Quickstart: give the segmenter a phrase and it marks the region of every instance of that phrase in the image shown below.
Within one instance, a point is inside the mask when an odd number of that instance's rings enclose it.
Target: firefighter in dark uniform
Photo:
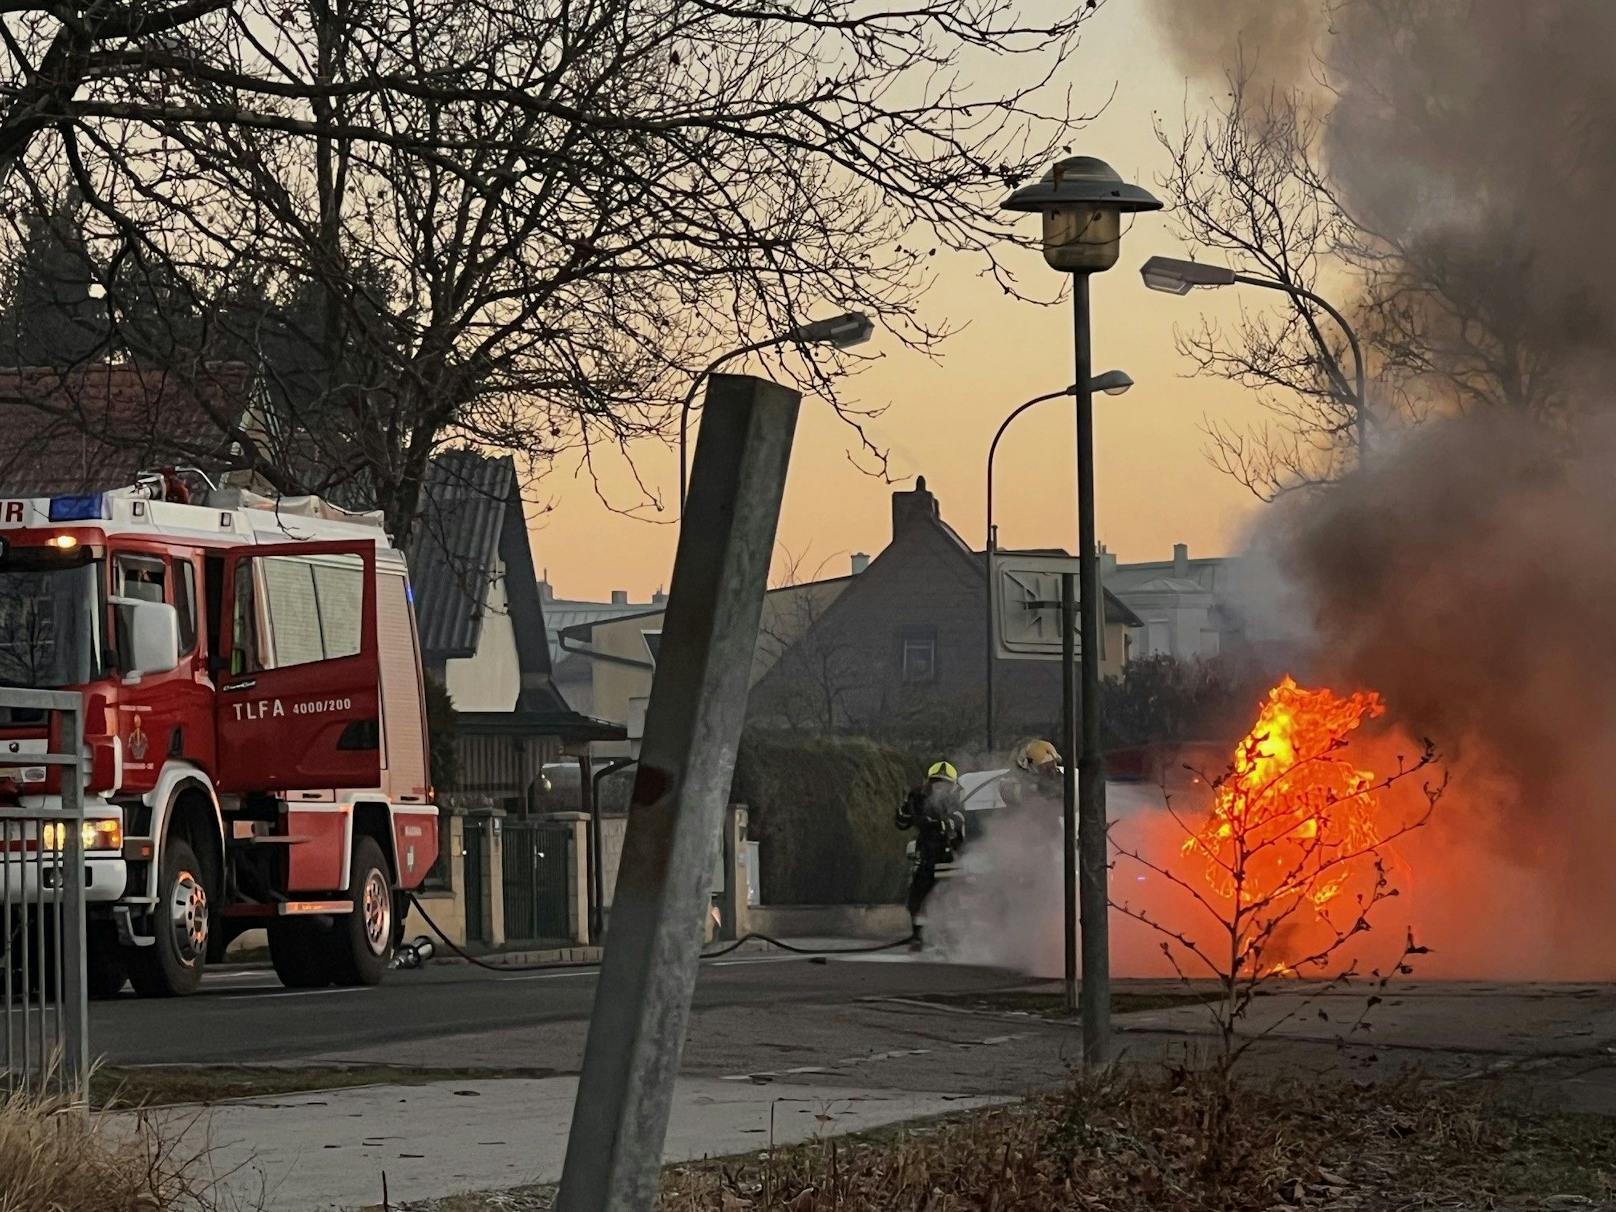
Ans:
[[[911,791],[897,810],[894,821],[900,830],[917,829],[915,859],[907,904],[912,920],[914,942],[918,945],[921,939],[920,909],[937,882],[937,866],[952,861],[965,839],[965,817],[956,768],[944,759],[928,767],[926,781]]]

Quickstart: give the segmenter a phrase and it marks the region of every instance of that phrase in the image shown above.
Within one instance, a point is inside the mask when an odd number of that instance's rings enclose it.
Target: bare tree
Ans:
[[[1598,147],[1598,132],[1616,112],[1616,94],[1593,47],[1616,35],[1616,12],[1563,0],[1525,7],[1511,0],[1318,0],[1331,19],[1302,82],[1259,85],[1250,69],[1274,48],[1245,46],[1246,63],[1216,65],[1229,79],[1222,100],[1156,132],[1172,163],[1163,181],[1181,237],[1243,269],[1336,298],[1359,331],[1370,364],[1372,437],[1439,415],[1508,410],[1563,428],[1609,376],[1613,325],[1608,299],[1612,257],[1590,221],[1616,177]],[[1350,464],[1351,395],[1341,336],[1305,302],[1263,292],[1241,294],[1241,318],[1231,325],[1205,323],[1180,335],[1180,346],[1198,370],[1260,391],[1268,422],[1247,430],[1209,421],[1211,460],[1263,498],[1332,481]]]
[[[865,652],[842,632],[818,626],[846,586],[846,578],[826,578],[824,560],[811,569],[806,569],[806,551],[796,555],[783,548],[784,566],[766,600],[758,641],[759,656],[769,669],[781,666],[780,673],[760,695],[758,719],[765,724],[811,735],[834,735],[863,724],[861,697],[872,685]]]
[[[661,433],[688,380],[721,349],[794,327],[819,309],[862,310],[880,319],[890,337],[927,352],[947,333],[919,310],[938,247],[976,254],[1011,285],[992,259],[1010,233],[996,209],[1006,187],[1040,168],[1073,119],[1065,104],[1046,112],[1038,101],[1097,3],[1076,0],[1036,17],[1011,0],[871,6],[836,0],[757,6],[742,0],[596,0],[512,9],[478,0],[222,0],[142,41],[90,38],[82,72],[63,71],[46,124],[17,122],[30,169],[13,183],[43,204],[73,186],[88,202],[87,243],[104,266],[109,315],[124,321],[131,282],[162,288],[176,332],[119,332],[130,355],[199,365],[213,358],[292,350],[296,357],[263,358],[276,424],[223,412],[213,418],[249,466],[282,491],[347,491],[385,510],[396,529],[414,517],[425,463],[445,441],[514,450],[539,470],[570,454],[587,474],[600,453]],[[834,388],[854,358],[786,345],[772,369],[827,397],[857,427],[859,411]],[[57,42],[44,10],[12,31],[10,72],[22,82]],[[1021,58],[1024,83],[1007,92],[964,84],[992,59]],[[647,483],[625,509],[660,509],[660,493]]]

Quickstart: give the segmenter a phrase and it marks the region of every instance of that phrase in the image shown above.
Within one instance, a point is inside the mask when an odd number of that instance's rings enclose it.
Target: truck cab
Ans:
[[[265,927],[282,981],[299,987],[378,981],[400,930],[403,893],[418,885],[437,857],[437,821],[427,777],[427,738],[418,645],[405,562],[374,517],[346,513],[314,498],[272,500],[237,491],[211,491],[197,504],[158,478],[113,493],[7,500],[0,483],[0,685],[79,691],[84,697],[86,897],[91,907],[89,966],[92,988],[105,995],[130,980],[142,995],[184,994],[195,990],[207,963],[244,929]],[[51,747],[43,718],[0,707],[0,794],[26,806],[48,806],[59,793],[56,768],[29,767],[28,755]]]

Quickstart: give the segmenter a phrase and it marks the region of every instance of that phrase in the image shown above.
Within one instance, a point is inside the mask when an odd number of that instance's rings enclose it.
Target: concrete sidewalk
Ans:
[[[383,1176],[393,1203],[559,1180],[577,1082],[573,1075],[551,1078],[451,1082],[421,1086],[378,1086],[149,1112],[148,1116],[180,1133],[182,1152],[209,1150],[208,1162],[228,1197],[281,1212],[327,1212],[382,1204]],[[679,1079],[664,1158],[670,1162],[734,1154],[881,1126],[1011,1100],[845,1086],[779,1087],[695,1077]]]

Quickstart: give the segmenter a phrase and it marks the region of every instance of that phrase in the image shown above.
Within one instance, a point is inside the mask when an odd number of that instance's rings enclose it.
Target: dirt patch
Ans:
[[[912,1000],[989,1013],[1006,1013],[1023,1014],[1048,1019],[1076,1019],[1076,1015],[1067,1013],[1063,991],[1040,987],[1033,989],[1011,989],[987,992],[918,994]],[[1112,1016],[1205,1003],[1214,1000],[1219,996],[1215,990],[1183,989],[1155,989],[1135,991],[1121,990],[1112,993],[1111,1008]]]
[[[432,1069],[382,1065],[329,1066],[109,1066],[96,1070],[91,1079],[91,1104],[106,1110],[181,1104],[208,1104],[244,1098],[272,1096],[383,1084],[418,1085],[444,1081],[545,1077],[556,1075],[550,1069]]]

